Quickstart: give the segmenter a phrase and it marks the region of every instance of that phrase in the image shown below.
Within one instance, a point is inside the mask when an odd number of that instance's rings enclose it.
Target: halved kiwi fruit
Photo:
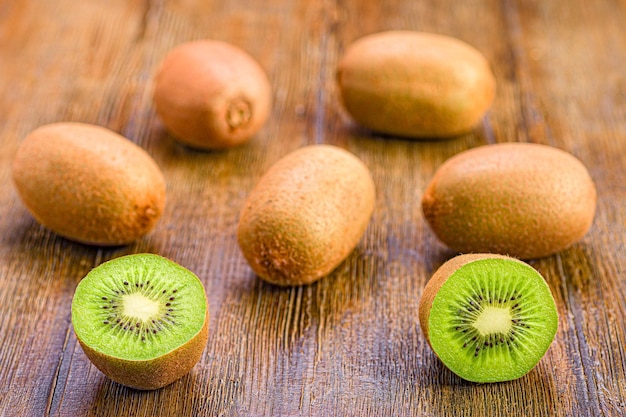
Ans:
[[[155,254],[135,254],[117,258],[101,264],[89,272],[77,286],[72,303],[72,322],[76,336],[85,353],[92,363],[110,379],[123,385],[142,390],[157,389],[173,382],[188,373],[199,360],[206,345],[208,334],[208,309],[205,291],[201,281],[192,272],[170,260]]]
[[[421,328],[434,352],[450,370],[465,380],[476,382],[495,382],[513,380],[524,376],[540,361],[553,341],[558,327],[558,316],[554,299],[548,286],[542,276],[528,264],[506,256],[490,254],[469,254],[458,256],[446,262],[438,269],[425,287],[419,306],[419,317]]]

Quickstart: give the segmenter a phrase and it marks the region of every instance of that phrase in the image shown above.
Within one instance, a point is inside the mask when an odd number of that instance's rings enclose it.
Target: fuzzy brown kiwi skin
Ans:
[[[286,156],[273,165],[258,183],[248,197],[242,209],[237,230],[238,243],[248,262],[257,275],[268,282],[282,286],[310,284],[327,275],[341,263],[357,245],[367,227],[374,208],[375,197],[374,182],[366,166],[352,154],[337,147],[326,145],[312,145],[300,149]]]
[[[429,316],[433,301],[439,290],[449,277],[460,268],[467,264],[478,260],[489,259],[503,259],[515,261],[524,264],[522,261],[512,257],[496,254],[490,254],[484,253],[482,254],[466,254],[457,256],[444,263],[433,275],[428,282],[423,291],[419,302],[418,313],[419,321],[421,329],[429,345],[430,345],[428,326]]]
[[[185,344],[163,356],[153,360],[137,361],[126,360],[109,356],[92,349],[84,343],[77,337],[82,349],[93,364],[110,379],[122,385],[139,390],[153,390],[161,388],[174,382],[190,372],[194,365],[199,361],[206,346],[208,337],[209,313],[207,305],[207,312],[203,326],[199,332]]]
[[[272,103],[272,95],[270,82],[261,66],[243,50],[225,42],[207,39],[184,43],[172,49],[163,60],[155,75],[153,99],[157,113],[165,126],[177,140],[193,148],[208,150],[230,148],[247,142],[266,122],[270,114]]]
[[[165,180],[159,168],[152,158],[141,148],[125,138],[105,128],[81,123],[55,123],[38,127],[24,139],[13,159],[12,171],[14,183],[22,201],[36,220],[45,227],[70,240],[92,245],[109,246],[128,244],[143,236],[153,229],[164,210],[166,193]]]

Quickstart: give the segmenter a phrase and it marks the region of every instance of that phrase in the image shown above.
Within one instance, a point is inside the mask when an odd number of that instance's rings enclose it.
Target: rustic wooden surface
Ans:
[[[388,0],[377,2],[325,0],[211,1],[189,0],[0,0],[0,416],[155,416],[468,416],[626,416],[626,59],[626,4],[623,0],[441,1]],[[560,322],[556,340],[540,364],[526,376],[513,382],[485,385],[464,382],[443,367],[429,349],[418,327],[417,306],[422,289],[433,271],[452,254],[433,237],[420,212],[419,198],[436,167],[453,154],[477,145],[508,141],[545,143],[571,152],[585,162],[598,188],[598,209],[593,227],[583,240],[558,254],[530,262],[545,276],[557,300]],[[136,252],[155,252],[171,258],[197,273],[206,286],[210,304],[210,339],[201,361],[189,375],[162,390],[140,393],[110,382],[90,364],[77,343],[70,322],[70,303],[76,284],[93,267],[110,258]],[[168,206],[155,231],[132,245],[105,249],[69,242],[40,227],[21,204],[11,181],[10,163],[19,143],[34,127],[57,121],[80,121],[109,127],[145,148],[161,167],[167,180]],[[341,145],[360,157],[371,169],[379,191],[372,222],[356,251],[330,276],[308,287],[280,288],[263,283],[251,272],[236,244],[235,229],[241,204],[260,176],[276,159],[310,142]],[[386,29],[428,30],[458,37],[476,46],[491,62],[498,81],[497,97],[485,121],[470,134],[444,141],[411,141],[374,135],[356,127],[339,107],[333,69],[344,48],[358,36]],[[170,48],[181,42],[205,37],[225,40],[246,49],[267,70],[273,86],[274,106],[271,119],[255,139],[243,147],[221,152],[195,152],[176,143],[163,129],[151,103],[151,82],[157,64]]]

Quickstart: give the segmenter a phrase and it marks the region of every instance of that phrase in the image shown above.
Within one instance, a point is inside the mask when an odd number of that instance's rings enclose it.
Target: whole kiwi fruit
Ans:
[[[327,275],[339,265],[357,245],[366,230],[374,208],[375,196],[375,186],[368,168],[353,154],[336,146],[326,145],[309,145],[294,151],[277,161],[262,177],[248,196],[241,211],[237,232],[238,241],[243,254],[252,268],[262,279],[277,285],[300,285],[309,284]]]
[[[477,49],[458,39],[440,34],[405,30],[394,30],[368,34],[349,45],[338,63],[336,75],[341,101],[348,114],[359,124],[374,131],[396,136],[422,138],[444,138],[468,132],[479,123],[491,105],[495,96],[496,82],[487,60]]]
[[[177,140],[191,147],[208,150],[228,148],[243,144],[259,131],[268,118],[271,108],[271,88],[269,80],[263,69],[247,52],[227,42],[210,39],[201,39],[180,44],[169,51],[161,63],[155,75],[153,99],[157,113],[165,126]]]
[[[426,285],[419,303],[419,320],[422,331],[434,352],[450,370],[465,380],[476,382],[497,382],[517,379],[528,373],[542,358],[555,338],[558,325],[558,316],[554,299],[548,285],[540,274],[528,264],[514,258],[493,254],[468,254],[455,257],[443,264],[433,275]]]
[[[104,246],[128,244],[142,237],[154,228],[165,207],[166,187],[162,172],[150,155],[140,147],[124,137],[104,127],[81,123],[60,122],[39,127],[24,138],[13,159],[12,173],[15,186],[23,203],[37,221],[45,227],[66,238],[83,243]]]
[[[103,263],[89,272],[78,284],[72,301],[71,314],[73,327],[78,341],[91,362],[110,379],[122,385],[141,390],[154,390],[170,384],[188,373],[200,359],[208,338],[208,306],[204,288],[197,276],[187,269],[170,260],[158,255],[145,253],[123,256]]]
[[[581,239],[592,225],[596,204],[596,189],[588,171],[581,161],[565,151],[550,146],[528,143],[503,143],[481,146],[459,153],[446,161],[438,168],[423,194],[421,204],[424,216],[436,236],[451,249],[461,253],[491,252],[505,254],[523,259],[544,257],[564,249]]]

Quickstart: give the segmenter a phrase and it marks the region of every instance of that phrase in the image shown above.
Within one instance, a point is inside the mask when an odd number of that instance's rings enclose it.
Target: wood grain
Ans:
[[[154,416],[465,416],[626,416],[626,132],[626,3],[620,0],[442,1],[275,0],[263,1],[134,0],[0,1],[0,347],[0,416]],[[539,365],[524,378],[506,383],[479,385],[460,380],[435,359],[418,328],[417,307],[422,288],[434,270],[452,255],[430,232],[418,208],[421,195],[435,169],[447,158],[471,146],[512,141],[545,143],[574,153],[588,167],[598,189],[598,208],[592,229],[582,241],[555,255],[530,262],[544,275],[557,301],[560,320],[556,340]],[[89,363],[78,345],[70,323],[70,305],[75,286],[90,269],[109,258],[137,252],[155,252],[171,258],[195,272],[205,284],[211,309],[210,338],[202,359],[188,376],[156,392],[137,392],[110,382]],[[161,167],[167,180],[168,204],[156,230],[132,245],[106,249],[81,245],[60,238],[38,225],[22,205],[11,182],[11,160],[22,138],[36,126],[57,121],[96,123],[121,133],[148,151]],[[358,155],[372,171],[378,190],[374,219],[358,247],[333,274],[308,287],[277,288],[255,278],[237,247],[235,232],[239,210],[248,192],[272,163],[288,152],[309,143],[331,143]],[[388,29],[426,30],[458,37],[482,51],[491,63],[498,82],[497,98],[484,121],[470,134],[444,141],[412,141],[378,136],[355,126],[340,106],[334,76],[335,64],[348,44],[361,35]],[[181,146],[167,133],[155,114],[151,99],[152,75],[167,51],[180,42],[206,37],[228,41],[248,51],[266,69],[273,86],[274,106],[270,121],[248,145],[226,151],[201,153]]]

